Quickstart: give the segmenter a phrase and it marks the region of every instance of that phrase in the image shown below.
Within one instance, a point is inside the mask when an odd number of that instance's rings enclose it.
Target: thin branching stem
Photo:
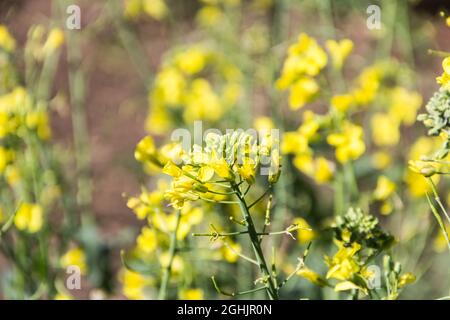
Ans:
[[[175,228],[171,235],[169,253],[169,260],[167,265],[164,270],[162,281],[158,295],[158,300],[163,300],[167,299],[168,283],[169,283],[172,266],[177,250],[176,251],[177,245],[177,234],[180,222],[181,216],[181,212],[179,209],[176,214],[176,219]]]

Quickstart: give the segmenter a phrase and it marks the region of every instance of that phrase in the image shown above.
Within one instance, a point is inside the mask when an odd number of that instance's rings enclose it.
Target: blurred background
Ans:
[[[96,243],[94,263],[99,269],[92,280],[83,279],[82,289],[69,292],[77,298],[124,298],[119,272],[122,268],[119,251],[132,248],[136,236],[143,225],[127,206],[127,197],[139,194],[142,185],[154,186],[155,181],[148,177],[134,157],[134,150],[140,139],[148,134],[149,96],[154,78],[173,48],[200,42],[214,43],[214,47],[225,53],[244,74],[247,88],[245,104],[249,117],[271,116],[270,92],[265,89],[270,77],[260,66],[266,63],[274,64],[279,73],[288,47],[302,31],[322,42],[326,40],[347,38],[353,41],[354,48],[343,77],[354,79],[362,68],[378,60],[394,58],[413,72],[405,80],[427,101],[438,88],[435,78],[442,73],[442,57],[428,53],[429,49],[450,51],[450,29],[439,13],[443,11],[450,12],[450,2],[442,0],[336,1],[284,0],[282,12],[275,10],[277,0],[242,1],[239,7],[224,5],[221,12],[205,12],[205,6],[214,7],[215,1],[167,0],[168,14],[160,16],[151,10],[136,12],[127,7],[126,1],[96,1],[0,0],[0,22],[16,40],[17,51],[25,46],[30,30],[37,25],[64,28],[67,6],[76,2],[81,7],[81,29],[67,31],[50,87],[48,102],[52,141],[63,164],[62,170],[73,188],[69,188],[72,199],[77,199],[76,214],[86,216],[79,239],[85,244]],[[402,298],[419,299],[435,298],[449,295],[449,255],[436,249],[433,244],[438,233],[430,213],[423,214],[411,211],[387,217],[378,215],[384,226],[402,240],[410,243],[397,251],[405,269],[419,274],[417,282],[403,292]],[[308,190],[297,194],[297,200],[306,202],[291,210],[304,217],[316,230],[332,217],[331,188],[319,186],[299,173],[294,189]],[[394,150],[401,155],[396,159],[407,159],[408,150],[401,149],[427,133],[422,124],[402,129],[402,144]],[[369,30],[366,25],[367,9],[372,3],[381,6],[382,30]],[[73,100],[70,71],[81,70],[84,84],[81,102]],[[297,297],[296,292],[312,292],[309,298],[336,298],[306,284],[290,288],[290,298]],[[282,111],[287,130],[295,130],[302,121],[302,115]],[[5,276],[13,266],[7,257],[0,253],[0,275]],[[311,264],[323,269],[322,254],[330,248],[312,252]],[[19,54],[15,61],[19,74],[27,68]],[[371,189],[368,177],[361,176],[359,182],[367,189]],[[326,107],[321,101],[309,107],[318,112]],[[153,134],[156,142],[167,140],[165,134]],[[219,25],[212,25],[218,14],[224,14]],[[0,297],[21,297],[10,294],[4,289]],[[425,199],[415,208],[426,208]],[[205,297],[217,297],[212,289]],[[429,226],[427,230],[420,229],[421,224]],[[415,230],[420,236],[408,235]],[[325,237],[317,241],[330,241]],[[272,59],[266,60],[269,51]],[[246,70],[254,70],[250,76]]]

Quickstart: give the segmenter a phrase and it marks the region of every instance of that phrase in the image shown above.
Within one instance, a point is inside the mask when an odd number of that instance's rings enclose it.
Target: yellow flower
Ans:
[[[319,286],[322,287],[326,285],[326,280],[322,278],[319,274],[306,267],[302,267],[297,273],[297,275],[302,277]]]
[[[307,229],[311,229],[311,227],[307,222],[305,219],[298,217],[300,218],[295,218],[292,223],[296,225],[301,228],[297,230],[297,237],[298,241],[302,244],[306,244],[308,243],[316,237],[316,233],[312,230],[305,230]]]
[[[156,166],[160,167],[162,165],[161,164],[158,158],[157,150],[153,141],[152,137],[148,136],[146,136],[139,142],[136,148],[134,155],[136,160],[144,163],[148,162]]]
[[[151,94],[150,98],[151,102],[156,105],[160,104],[164,105],[165,104],[172,106],[178,106],[182,104],[187,84],[185,78],[181,72],[177,68],[169,66],[162,69],[157,75],[155,81],[154,89]]]
[[[381,170],[386,168],[390,165],[392,160],[390,154],[386,152],[380,151],[378,151],[372,154],[372,163],[375,168]]]
[[[181,169],[171,161],[168,161],[164,167],[163,169],[163,173],[164,173],[171,176],[175,178],[178,178],[183,175],[183,173],[182,169]]]
[[[444,88],[450,89],[450,57],[448,57],[444,59],[442,65],[444,71],[442,75],[441,76],[437,78],[437,82]]]
[[[225,159],[221,157],[221,158],[214,157],[210,165],[218,176],[225,179],[229,179],[232,177],[229,166]]]
[[[161,20],[166,17],[168,13],[168,9],[164,1],[162,0],[143,0],[143,11],[156,20]]]
[[[189,123],[198,120],[218,121],[225,111],[219,97],[213,89],[209,81],[205,79],[199,78],[192,81],[190,90],[187,94],[186,99],[186,106],[184,114],[184,119]]]
[[[339,250],[332,258],[326,257],[326,262],[329,268],[326,277],[327,279],[334,278],[340,280],[345,280],[349,279],[356,273],[360,270],[360,267],[353,257],[362,247],[357,243],[352,243],[352,247],[347,247],[340,243],[339,244]]]
[[[126,0],[125,3],[124,12],[126,17],[127,16],[129,18],[135,18],[139,15],[142,10],[142,0]]]
[[[201,26],[204,27],[209,27],[217,25],[220,20],[222,19],[223,15],[223,13],[221,9],[216,6],[210,5],[201,8],[198,12],[196,18],[197,23]]]
[[[259,117],[254,120],[254,126],[256,130],[261,131],[269,131],[275,127],[275,126],[271,118],[267,117]]]
[[[354,283],[350,281],[343,281],[336,284],[334,289],[336,292],[352,290],[361,290],[364,294],[368,294],[367,289],[357,285]]]
[[[129,299],[137,300],[141,300],[146,299],[145,288],[154,284],[154,280],[152,278],[146,277],[138,273],[126,269],[122,271],[120,278],[123,284],[123,292],[125,296]]]
[[[124,13],[126,17],[131,18],[135,18],[139,17],[143,13],[144,13],[156,20],[161,20],[166,17],[168,13],[168,9],[164,1],[165,0],[126,0],[125,4]]]
[[[379,146],[392,146],[398,144],[400,138],[399,125],[398,120],[387,114],[381,113],[376,113],[371,117],[372,136],[374,143]]]
[[[180,256],[176,255],[173,258],[171,268],[171,273],[175,276],[181,274],[184,269],[184,262],[183,260]],[[166,268],[169,264],[170,260],[170,253],[168,252],[163,252],[159,257],[159,261],[161,265],[162,268]]]
[[[444,233],[439,230],[439,231],[435,238],[433,242],[433,249],[437,252],[443,252],[449,249],[448,248],[447,242],[445,238]],[[446,227],[447,234],[450,234],[450,224],[447,224]],[[450,196],[448,197],[447,198],[447,203],[450,203],[449,201]]]
[[[345,112],[349,110],[351,106],[354,102],[354,98],[353,95],[349,94],[345,94],[341,95],[337,95],[332,97],[331,102],[331,106],[337,110],[341,112]]]
[[[71,300],[75,299],[69,294],[67,293],[63,293],[59,292],[55,295],[54,300]]]
[[[353,49],[353,42],[348,39],[344,39],[338,42],[334,40],[330,40],[326,41],[326,46],[329,52],[332,59],[333,65],[337,70],[341,69],[346,59]]]
[[[155,230],[148,227],[143,227],[141,231],[141,234],[137,237],[136,241],[138,249],[147,254],[152,253],[157,247],[158,243],[157,236]]]
[[[179,299],[182,300],[203,300],[204,298],[204,293],[202,289],[196,289],[190,288],[192,289],[184,289],[180,290],[179,295]]]
[[[249,184],[250,184],[254,183],[255,179],[256,170],[255,163],[251,158],[245,157],[243,161],[242,165],[238,166],[237,170],[240,176]]]
[[[312,111],[308,110],[306,110],[303,115],[303,122],[299,128],[298,127],[298,132],[309,140],[313,138],[317,132],[320,126],[319,122],[317,120],[316,116]]]
[[[403,123],[406,125],[411,125],[415,122],[416,118],[417,112],[420,108],[422,103],[422,98],[420,94],[416,92],[412,92],[405,89],[401,87],[396,87],[390,94],[390,99],[389,114],[398,121]]]
[[[192,47],[183,52],[179,54],[175,57],[175,63],[178,67],[181,70],[185,73],[190,75],[195,74],[203,70],[205,66],[206,62],[206,57],[207,59],[206,53],[202,48],[198,47]]]
[[[6,218],[4,211],[2,207],[0,207],[0,224],[4,222]]]
[[[378,66],[372,66],[363,70],[358,77],[356,82],[356,86],[351,93],[353,96],[356,104],[361,105],[366,105],[373,101],[378,91],[380,84],[380,80],[381,75]]]
[[[164,134],[169,131],[171,127],[172,121],[169,115],[164,107],[153,105],[146,120],[145,127],[146,131],[153,134],[160,135]]]
[[[60,258],[60,264],[62,268],[67,268],[70,266],[76,266],[80,269],[81,273],[81,274],[85,274],[87,269],[85,252],[81,249],[77,247],[69,250]]]
[[[44,42],[43,51],[44,55],[48,56],[55,52],[64,42],[64,32],[59,28],[54,28],[50,30],[48,37],[45,43]]]
[[[343,126],[341,133],[335,133],[328,135],[327,140],[328,143],[336,148],[336,157],[339,162],[345,163],[351,160],[355,160],[359,158],[365,151],[365,145],[363,139],[363,129],[359,126],[353,124],[347,121]]]
[[[288,56],[284,63],[281,75],[276,84],[277,88],[281,90],[285,90],[300,79],[306,76],[312,77],[317,75],[327,64],[327,56],[321,47],[317,44],[316,40],[303,33],[299,37],[297,43],[293,44],[289,49]]]
[[[412,273],[407,273],[400,276],[398,284],[398,287],[401,288],[408,284],[413,283],[415,282],[416,278]]]
[[[18,210],[14,219],[14,223],[19,230],[26,231],[30,233],[35,233],[39,231],[42,227],[43,223],[43,211],[42,207],[38,204],[26,203],[22,203]]]
[[[395,183],[385,176],[382,176],[378,177],[376,189],[374,191],[373,195],[376,200],[381,201],[388,199],[395,191],[396,187]]]
[[[318,184],[324,183],[330,181],[333,176],[333,168],[330,163],[326,158],[322,157],[318,157],[314,162],[314,178]]]
[[[291,87],[290,92],[289,104],[292,110],[296,110],[302,107],[307,103],[310,102],[317,93],[319,91],[319,87],[317,83],[313,78],[308,77],[304,77],[299,79],[294,83],[293,83]]]
[[[6,26],[0,24],[0,48],[1,48],[8,52],[11,52],[15,50],[16,44],[15,40],[11,35],[8,30]]]
[[[303,135],[302,135],[297,132],[286,132],[283,136],[283,138],[281,148],[282,153],[287,154],[293,153],[294,154],[305,153],[309,151],[308,142],[307,138]]]
[[[300,154],[296,155],[293,161],[293,163],[296,168],[304,173],[309,176],[313,176],[315,171],[315,165],[313,157],[309,154],[305,153],[304,154]]]
[[[242,249],[239,243],[236,243],[228,239],[227,243],[222,246],[220,250],[221,253],[223,258],[230,263],[235,263],[238,259]]]

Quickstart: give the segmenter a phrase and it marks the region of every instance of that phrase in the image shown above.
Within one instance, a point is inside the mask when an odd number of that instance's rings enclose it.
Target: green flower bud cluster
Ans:
[[[421,114],[417,117],[418,121],[422,121],[427,128],[429,128],[428,134],[434,136],[438,135],[443,132],[447,135],[450,131],[450,90],[442,88],[437,92],[435,93],[426,106],[427,114]]]
[[[378,250],[388,248],[393,242],[393,237],[389,234],[382,230],[379,224],[378,219],[373,216],[364,214],[360,208],[355,209],[350,207],[345,215],[337,217],[333,229],[338,240],[350,243],[356,242],[364,246],[364,247]]]

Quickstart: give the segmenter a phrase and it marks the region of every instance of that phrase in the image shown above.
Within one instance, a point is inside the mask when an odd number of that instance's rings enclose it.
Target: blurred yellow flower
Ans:
[[[67,251],[60,259],[60,264],[62,268],[67,268],[70,266],[76,266],[80,269],[81,273],[81,274],[85,274],[87,270],[86,257],[85,252],[80,248],[76,247]]]
[[[168,9],[166,4],[165,4],[164,0],[126,0],[125,3],[124,14],[129,18],[136,18],[144,13],[156,20],[161,20],[166,17],[168,13]]]
[[[447,250],[448,250],[448,246],[447,241],[445,238],[444,233],[439,230],[439,231],[435,237],[433,243],[433,249],[437,252],[443,252]],[[450,224],[447,224],[446,227],[447,234],[450,234]],[[450,203],[449,201],[450,196],[448,197],[447,198],[447,203]]]
[[[6,50],[4,51],[10,52],[14,51],[16,46],[16,42],[9,32],[6,26],[0,24],[0,48]]]
[[[220,250],[222,256],[226,261],[230,263],[234,263],[237,262],[240,252],[241,254],[242,249],[239,243],[231,241],[232,240],[227,240],[226,244],[223,245]]]
[[[254,120],[254,126],[257,131],[269,131],[275,127],[275,126],[272,119],[268,117],[259,117]]]
[[[377,113],[372,116],[371,120],[372,136],[374,143],[379,146],[390,146],[397,145],[399,141],[400,137],[399,124],[398,120],[394,118],[388,114],[382,113]]]
[[[221,21],[223,14],[222,10],[219,7],[211,5],[206,5],[208,6],[203,6],[198,12],[196,18],[197,23],[201,26],[204,27],[209,27],[217,25],[219,21]]]
[[[203,48],[194,46],[179,54],[175,58],[175,63],[181,71],[185,73],[190,75],[195,74],[203,70],[206,64],[207,56],[207,52]]]
[[[314,178],[316,182],[320,184],[323,183],[330,181],[333,176],[333,167],[330,162],[326,158],[322,157],[319,157],[315,159],[314,164]]]
[[[373,193],[374,198],[379,201],[388,199],[395,191],[396,187],[395,183],[385,176],[383,175],[379,177],[378,176],[377,184],[375,189]]]
[[[287,132],[285,133],[284,133],[282,141],[281,148],[282,153],[287,154],[293,153],[294,154],[308,153],[309,152],[308,141],[306,137],[298,132]]]
[[[406,125],[412,125],[416,120],[417,112],[420,108],[422,103],[422,98],[420,94],[416,92],[409,91],[404,88],[400,87],[396,87],[391,91],[390,96],[390,100],[389,113],[392,117]]]
[[[282,70],[281,77],[277,80],[276,85],[279,90],[286,90],[292,86],[291,93],[290,104],[292,108],[296,109],[300,107],[309,100],[312,96],[318,92],[319,88],[313,77],[317,75],[327,64],[327,56],[323,49],[317,44],[316,40],[303,33],[299,37],[297,43],[291,45],[288,52],[288,56],[285,61]]]
[[[341,69],[346,59],[353,49],[353,42],[348,39],[344,39],[338,42],[334,40],[330,40],[326,41],[326,46],[332,59],[333,65],[337,70]]]
[[[209,81],[205,79],[199,78],[192,81],[190,90],[186,96],[186,108],[184,114],[185,120],[189,123],[200,119],[212,121],[218,121],[224,112],[224,107],[221,102],[219,97],[213,89]]]
[[[173,258],[171,266],[171,271],[172,275],[176,276],[181,274],[183,272],[185,265],[183,260],[179,255],[175,255]],[[162,268],[166,268],[169,264],[170,260],[170,254],[169,252],[165,252],[158,256],[160,264]]]
[[[333,96],[330,103],[332,107],[341,112],[345,112],[348,111],[354,102],[354,98],[353,95],[349,94],[345,94],[341,95],[337,95]]]
[[[19,208],[14,218],[14,222],[16,226],[19,230],[26,231],[30,233],[35,233],[41,230],[43,223],[43,211],[42,207],[38,204],[28,203],[22,203]]]
[[[356,81],[356,86],[351,92],[355,100],[355,103],[362,106],[369,104],[373,101],[378,91],[380,84],[381,76],[381,72],[378,66],[376,65],[364,69],[358,77]]]
[[[121,271],[120,279],[123,285],[123,293],[128,299],[137,300],[141,300],[146,299],[145,288],[154,284],[154,280],[152,278],[144,276],[138,273],[125,269]]]
[[[179,295],[179,299],[182,300],[203,300],[204,298],[204,293],[202,289],[196,289],[192,288],[190,289],[184,289],[180,290]]]
[[[316,237],[316,234],[306,220],[300,217],[293,219],[293,224],[294,224],[301,228],[297,230],[297,237],[298,241],[302,244],[306,244],[308,243]],[[312,229],[310,230],[305,230],[307,229]]]
[[[297,275],[302,277],[308,280],[314,284],[319,286],[322,287],[326,285],[326,280],[322,278],[319,274],[306,267],[302,267],[297,273]]]
[[[416,276],[411,273],[406,273],[400,276],[398,284],[399,288],[401,288],[408,284],[413,283],[415,282],[416,278]]]
[[[313,78],[307,77],[302,77],[292,84],[290,91],[289,105],[291,109],[296,110],[302,107],[307,103],[311,101],[314,96],[318,93],[319,87],[317,83]]]
[[[158,245],[158,241],[156,232],[154,229],[144,226],[146,227],[143,227],[140,234],[137,238],[136,240],[137,246],[138,249],[147,254],[154,252]]]
[[[336,157],[339,162],[345,163],[351,160],[355,160],[359,158],[365,151],[365,145],[363,139],[363,130],[360,126],[347,122],[343,124],[342,132],[328,135],[327,140],[328,143],[336,148]]]
[[[54,300],[71,300],[75,299],[69,294],[67,293],[63,293],[59,292],[55,295]]]
[[[46,41],[44,44],[43,48],[43,52],[45,56],[48,56],[55,52],[57,49],[61,47],[64,42],[64,33],[62,29],[58,28],[52,28],[49,33]]]
[[[437,81],[443,88],[450,89],[450,57],[448,57],[443,60],[442,65],[444,71],[442,75],[441,76],[437,78]]]
[[[372,154],[372,162],[373,166],[377,169],[382,170],[386,168],[391,164],[392,160],[391,156],[389,153],[382,151],[377,151]]]

